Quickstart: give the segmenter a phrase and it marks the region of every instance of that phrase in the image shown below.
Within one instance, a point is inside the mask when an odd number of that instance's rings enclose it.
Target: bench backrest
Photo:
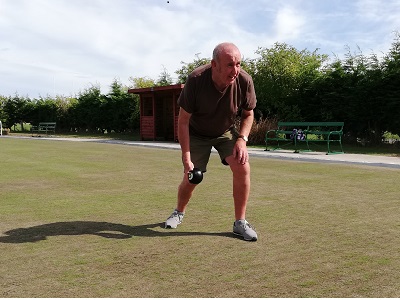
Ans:
[[[344,122],[278,122],[278,127],[290,127],[294,126],[303,127],[309,127],[307,126],[314,127],[342,127],[344,126]]]
[[[40,122],[39,125],[41,127],[55,128],[56,126],[56,122]]]
[[[339,132],[343,132],[344,122],[278,122],[278,130],[283,131],[289,131],[295,129],[299,130],[300,129],[310,131],[328,132],[332,131]]]
[[[54,125],[55,127],[56,123],[57,122],[40,122],[39,125]]]

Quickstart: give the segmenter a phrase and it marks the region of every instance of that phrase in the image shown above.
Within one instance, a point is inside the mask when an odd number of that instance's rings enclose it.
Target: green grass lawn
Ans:
[[[212,155],[209,170],[195,192],[182,225],[176,230],[164,230],[162,224],[175,207],[177,187],[182,177],[180,151],[121,145],[81,142],[0,138],[0,264],[0,297],[265,297],[400,297],[400,199],[398,191],[400,170],[365,166],[284,161],[252,157],[252,190],[247,219],[258,229],[259,241],[251,244],[232,235],[233,207],[230,170],[219,163],[217,155]]]
[[[360,144],[353,144],[343,143],[344,153],[392,156],[400,157],[400,149],[399,144],[392,144],[370,145],[363,146]],[[140,141],[140,136],[139,132],[121,133],[117,133],[113,132],[109,133],[86,133],[82,132],[78,133],[61,133],[57,132],[57,134],[51,136],[63,138],[89,138],[98,139],[117,140]],[[13,136],[31,137],[32,133],[29,132],[30,124],[25,124],[24,131],[21,131],[20,125],[16,125],[17,131],[13,131],[9,134]],[[327,151],[327,144],[323,143],[311,143],[310,146],[311,150],[325,152]],[[340,151],[339,143],[335,143],[331,143],[331,151]],[[294,150],[294,147],[289,143],[281,143],[283,149]],[[268,148],[273,150],[277,146],[275,142],[270,142]],[[265,149],[265,144],[263,143],[259,145],[252,145],[249,147],[253,147]],[[300,144],[300,149],[306,149],[306,145],[303,143]]]

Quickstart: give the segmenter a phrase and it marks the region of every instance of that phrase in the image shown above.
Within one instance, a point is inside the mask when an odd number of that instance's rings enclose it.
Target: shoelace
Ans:
[[[184,215],[175,211],[171,214],[170,218],[172,218],[176,217],[180,220],[178,221],[181,221]]]
[[[245,223],[240,225],[240,227],[241,227],[246,230],[247,230],[247,228],[253,229],[254,230],[255,229],[251,224],[246,221],[245,222]]]

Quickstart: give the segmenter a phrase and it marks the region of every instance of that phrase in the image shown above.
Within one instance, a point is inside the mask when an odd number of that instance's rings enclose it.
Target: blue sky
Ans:
[[[176,80],[175,71],[181,67],[181,61],[191,62],[199,52],[200,57],[210,57],[214,46],[220,42],[229,41],[237,45],[245,58],[254,58],[258,47],[271,47],[275,42],[286,43],[300,50],[305,49],[327,54],[333,58],[334,54],[342,58],[348,45],[353,53],[359,48],[367,55],[373,52],[379,55],[387,53],[394,39],[394,31],[400,31],[400,1],[396,0],[225,0],[168,0],[109,0],[0,0],[0,95],[7,96],[16,94],[33,98],[60,95],[72,97],[92,85],[99,85],[103,93],[107,93],[112,82],[116,78],[126,85],[130,84],[129,77],[148,77],[156,80],[164,69]]]

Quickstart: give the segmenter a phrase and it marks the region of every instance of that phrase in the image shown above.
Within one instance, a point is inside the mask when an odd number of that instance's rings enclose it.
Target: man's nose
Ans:
[[[241,66],[234,66],[233,71],[235,76],[236,75],[239,73],[240,67]]]

